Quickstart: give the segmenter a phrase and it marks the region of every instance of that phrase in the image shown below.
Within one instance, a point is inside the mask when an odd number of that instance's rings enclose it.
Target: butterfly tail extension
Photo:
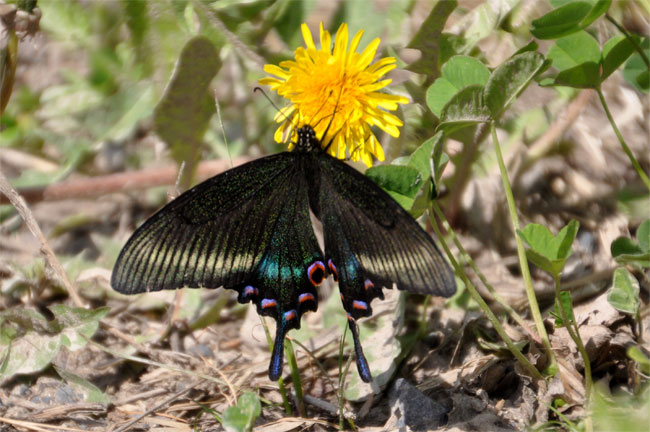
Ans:
[[[283,361],[284,341],[287,331],[287,325],[283,322],[279,322],[277,327],[275,339],[270,362],[269,367],[269,380],[276,381],[281,377],[283,368]]]
[[[372,377],[371,375],[369,366],[364,354],[359,338],[358,326],[355,319],[348,313],[348,324],[351,331],[353,337],[355,353],[355,357],[357,368],[359,375],[363,381],[368,383],[372,381]]]

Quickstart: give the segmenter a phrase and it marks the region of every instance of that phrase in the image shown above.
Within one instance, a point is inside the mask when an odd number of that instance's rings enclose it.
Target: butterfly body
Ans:
[[[110,284],[118,291],[127,294],[185,287],[229,288],[238,291],[238,302],[254,302],[259,314],[273,317],[277,323],[276,337],[269,370],[270,379],[277,380],[282,372],[283,339],[289,330],[299,328],[302,315],[318,308],[318,286],[331,274],[339,284],[342,302],[354,340],[358,371],[364,381],[371,381],[371,375],[360,344],[356,320],[372,314],[371,300],[383,297],[381,289],[394,286],[416,293],[449,296],[456,290],[453,275],[431,238],[390,196],[365,176],[343,162],[326,154],[311,127],[304,126],[298,130],[298,141],[294,150],[269,156],[232,169],[205,181],[184,193],[161,209],[136,230],[119,255]],[[309,209],[323,223],[324,251],[320,249],[310,222]]]

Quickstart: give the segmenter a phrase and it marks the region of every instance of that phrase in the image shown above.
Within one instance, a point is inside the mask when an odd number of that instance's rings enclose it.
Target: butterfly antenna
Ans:
[[[253,91],[260,91],[262,94],[268,101],[278,112],[280,114],[284,117],[287,122],[291,123],[291,118],[286,115],[270,98],[261,87],[255,87]],[[285,139],[284,134],[283,135],[283,139]],[[288,130],[291,131],[291,128]],[[291,135],[290,133],[289,136]]]
[[[325,130],[322,136],[323,138],[326,137],[329,130],[333,122],[336,113],[338,109],[338,104],[339,104],[343,89],[343,86],[341,86],[333,112],[330,121]],[[326,145],[325,147],[325,151],[327,151],[333,142],[335,137],[339,133],[342,128],[337,131]],[[345,80],[345,75],[344,73],[343,80],[344,82]],[[348,115],[348,119],[349,121],[349,117]]]
[[[261,87],[255,87],[253,91],[260,91],[262,94],[268,101],[285,119],[285,120],[290,121],[290,118],[285,115],[282,111],[270,98]]]

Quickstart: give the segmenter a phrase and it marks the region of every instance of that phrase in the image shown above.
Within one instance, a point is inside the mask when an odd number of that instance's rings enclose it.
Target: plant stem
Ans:
[[[337,394],[339,409],[339,430],[345,430],[345,418],[344,413],[345,399],[344,394],[345,382],[352,359],[352,355],[349,356],[345,367],[343,367],[343,356],[348,327],[346,324],[344,331],[340,341],[339,350],[339,360],[338,358],[339,373]]]
[[[624,151],[630,160],[633,166],[637,172],[650,192],[650,180],[634,156],[631,150],[626,143],[614,120],[612,115],[609,109],[603,94],[599,87],[595,89],[599,97],[601,104],[616,135]]]
[[[647,56],[644,50],[630,34],[615,20],[607,12],[605,15],[606,19],[612,23],[632,44],[636,50],[639,54],[646,65],[646,67],[650,68],[650,61]]]
[[[288,338],[285,341],[285,352],[290,369],[295,392],[296,402],[298,412],[301,417],[306,417],[306,413],[303,398],[303,393],[299,369],[297,363],[292,343]]]
[[[512,319],[516,322],[525,330],[529,333],[532,333],[527,322],[499,295],[491,284],[487,280],[484,274],[480,270],[474,261],[464,248],[449,223],[436,201],[433,201],[432,204],[434,211],[451,237],[454,243],[461,253],[467,260],[470,266],[493,297],[504,309]]]
[[[557,366],[547,333],[542,320],[541,314],[534,290],[522,239],[516,234],[519,229],[519,222],[513,194],[511,188],[496,131],[495,123],[491,122],[491,132],[504,189],[506,197],[516,243],[520,267],[523,279],[531,313],[546,352],[549,362],[548,371],[554,374],[557,370]]]
[[[585,382],[585,392],[586,408],[589,408],[590,403],[592,384],[592,380],[590,360],[581,338],[577,324],[574,319],[570,319],[567,315],[561,301],[560,275],[558,274],[553,275],[555,286],[555,291],[556,303],[559,310],[564,325],[569,335],[576,345],[583,359],[584,364]],[[590,424],[587,420],[589,416],[587,413],[586,418],[586,424]]]
[[[513,355],[532,376],[539,380],[543,380],[543,376],[540,373],[516,347],[513,342],[507,334],[498,319],[485,302],[471,282],[462,270],[453,255],[442,235],[440,229],[433,219],[430,212],[431,224],[437,236],[440,243],[448,257],[457,275],[460,276],[473,299],[478,303],[480,307],[492,324],[495,330],[499,335]]]

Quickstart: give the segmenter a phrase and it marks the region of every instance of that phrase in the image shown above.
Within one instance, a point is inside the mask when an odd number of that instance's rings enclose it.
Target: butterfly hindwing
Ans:
[[[371,180],[348,165],[321,152],[318,156],[319,175],[319,196],[315,211],[322,222],[325,240],[325,254],[328,260],[329,271],[337,277],[344,307],[348,315],[348,322],[354,338],[358,369],[363,381],[371,381],[370,372],[359,342],[356,319],[372,315],[371,300],[377,297],[383,298],[381,287],[391,288],[394,282],[399,289],[421,294],[432,294],[448,297],[455,292],[455,283],[453,274],[431,238],[405,210]]]
[[[117,291],[128,294],[185,287],[208,287],[233,286],[249,278],[261,260],[264,247],[270,240],[273,226],[278,218],[284,191],[291,188],[294,174],[291,168],[293,157],[288,153],[281,153],[248,163],[211,178],[180,195],[161,209],[136,230],[122,250],[114,268],[111,284]]]
[[[269,377],[273,380],[277,380],[281,374],[283,363],[283,342],[286,334],[290,329],[299,328],[302,315],[307,311],[317,309],[318,295],[316,289],[328,275],[322,254],[312,228],[309,212],[309,189],[303,172],[292,176],[290,184],[282,195],[281,202],[270,240],[252,277],[244,283],[231,287],[239,292],[238,301],[243,302],[251,301],[255,303],[259,314],[274,317],[277,325],[276,335],[269,370]],[[298,156],[295,165],[296,171],[301,172],[304,166]]]

